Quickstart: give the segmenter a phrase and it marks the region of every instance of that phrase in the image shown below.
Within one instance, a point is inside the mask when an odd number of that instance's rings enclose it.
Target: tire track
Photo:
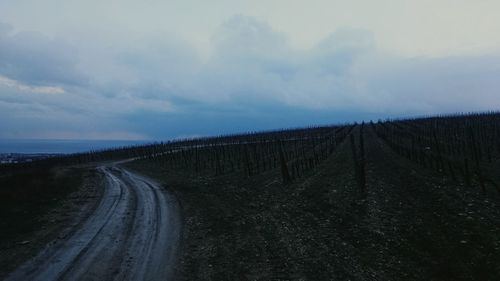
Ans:
[[[8,276],[6,280],[164,280],[172,278],[176,260],[176,255],[180,232],[180,221],[177,202],[164,190],[159,185],[152,181],[115,165],[98,167],[106,178],[103,195],[99,204],[86,221],[78,225],[76,230],[70,236],[50,244],[36,256],[21,266]]]

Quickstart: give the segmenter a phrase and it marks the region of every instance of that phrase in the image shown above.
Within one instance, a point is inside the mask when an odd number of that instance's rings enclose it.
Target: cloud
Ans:
[[[8,25],[0,25],[0,118],[7,121],[0,125],[0,130],[6,134],[22,136],[46,131],[55,137],[60,130],[61,135],[93,138],[97,135],[106,136],[105,132],[119,132],[143,138],[167,138],[183,135],[207,135],[252,130],[381,118],[392,116],[429,114],[448,112],[498,109],[500,105],[497,92],[500,87],[500,56],[493,54],[471,56],[425,57],[406,58],[386,53],[377,47],[375,35],[368,30],[345,27],[337,29],[309,49],[298,49],[293,47],[286,33],[276,30],[267,22],[252,17],[237,15],[222,23],[211,38],[211,54],[207,57],[201,56],[191,44],[179,36],[161,32],[136,38],[119,38],[112,42],[86,39],[75,45],[72,40],[50,38],[39,34],[13,31]]]
[[[236,16],[225,22],[213,37],[213,54],[194,78],[194,84],[199,86],[186,93],[186,98],[192,95],[197,99],[212,104],[232,104],[236,106],[249,105],[254,107],[269,103],[276,103],[308,108],[336,108],[347,105],[338,103],[342,100],[346,100],[350,85],[347,77],[356,58],[366,53],[373,52],[374,45],[371,33],[363,30],[349,29],[342,29],[333,33],[326,39],[310,50],[297,50],[291,47],[286,34],[276,31],[266,23],[250,17]]]
[[[2,22],[0,22],[0,38],[7,36],[13,29],[12,26],[6,23]]]
[[[22,92],[27,92],[37,94],[56,94],[54,95],[66,93],[65,92],[63,88],[55,86],[34,86],[26,85],[20,82],[1,76],[0,77],[0,86],[4,86],[15,89]]]
[[[431,114],[457,112],[493,110],[500,107],[500,99],[498,99],[498,90],[500,86],[500,82],[497,78],[500,74],[500,56],[493,54],[478,56],[455,56],[436,58],[426,58],[422,57],[409,59],[395,58],[391,59],[379,57],[378,61],[367,62],[355,79],[364,84],[362,89],[358,89],[357,94],[367,100],[360,100],[359,106],[364,110],[370,110],[374,112],[390,112],[402,114]]]
[[[60,38],[50,38],[36,32],[12,32],[8,25],[2,24],[0,27],[0,75],[16,80],[20,81],[24,84],[41,85],[61,84],[82,85],[86,83],[87,79],[77,68],[78,59],[76,48],[66,43]]]
[[[221,25],[212,37],[212,43],[214,47],[214,51],[212,55],[218,60],[226,60],[240,59],[244,60],[249,58],[262,59],[272,59],[285,55],[290,52],[288,39],[285,33],[275,31],[267,22],[260,21],[252,17],[238,15],[230,18]]]

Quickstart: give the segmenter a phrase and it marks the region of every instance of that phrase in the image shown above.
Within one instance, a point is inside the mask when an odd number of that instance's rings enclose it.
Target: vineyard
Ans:
[[[38,166],[79,166],[106,161],[131,160],[122,164],[162,182],[180,201],[185,219],[181,264],[178,270],[185,280],[205,279],[214,280],[499,280],[500,272],[500,113],[492,113],[454,115],[291,129],[191,139],[186,139],[70,155],[31,163],[1,166],[2,171],[10,173],[15,170],[36,170]]]
[[[475,115],[438,117],[410,120],[403,120],[399,122],[387,122],[372,124],[378,136],[386,141],[397,153],[422,166],[439,172],[455,181],[465,182],[469,186],[479,186],[483,192],[492,190],[500,193],[498,163],[500,156],[500,115],[494,114],[479,114]]]
[[[500,113],[484,113],[482,114],[455,115],[414,119],[394,120],[355,124],[306,128],[213,137],[180,140],[135,147],[125,147],[112,150],[96,151],[48,160],[55,164],[82,163],[134,158],[135,159],[148,159],[164,169],[181,169],[195,174],[208,173],[216,176],[231,173],[236,173],[249,177],[275,169],[280,169],[284,185],[299,180],[313,171],[319,164],[332,155],[336,148],[349,137],[353,159],[356,163],[354,169],[361,188],[364,188],[364,166],[363,129],[368,126],[398,154],[427,169],[438,172],[454,181],[463,182],[470,186],[480,187],[483,192],[500,192],[500,175],[496,170],[500,156]]]
[[[210,173],[216,176],[231,173],[237,173],[249,177],[275,169],[280,169],[284,185],[300,180],[331,155],[339,145],[349,137],[357,177],[363,189],[364,167],[363,129],[368,126],[398,154],[423,167],[440,173],[455,181],[480,187],[483,192],[500,191],[500,178],[495,168],[500,158],[500,113],[483,113],[481,114],[457,115],[411,119],[382,121],[359,124],[352,124],[294,129],[191,139],[186,139],[99,151],[95,151],[53,158],[32,164],[4,165],[3,170],[31,167],[42,164],[45,166],[86,163],[125,159],[148,159],[164,169],[181,169],[195,174]]]

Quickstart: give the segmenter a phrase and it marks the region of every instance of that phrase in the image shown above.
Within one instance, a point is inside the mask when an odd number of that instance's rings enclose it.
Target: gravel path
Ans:
[[[177,256],[177,248],[180,236],[180,219],[177,203],[174,198],[156,183],[148,179],[116,165],[110,165],[97,168],[106,176],[106,185],[100,202],[88,219],[75,226],[73,231],[66,237],[62,237],[51,243],[36,256],[21,266],[8,276],[6,280],[167,280],[172,278]]]

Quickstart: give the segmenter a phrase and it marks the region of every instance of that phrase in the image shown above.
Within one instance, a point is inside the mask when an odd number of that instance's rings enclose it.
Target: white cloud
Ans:
[[[497,50],[500,46],[500,37],[496,35],[500,27],[498,16],[500,2],[496,0],[465,1],[449,0],[423,0],[417,1],[383,0],[374,1],[360,0],[314,0],[310,1],[296,0],[225,0],[211,1],[189,0],[178,1],[166,0],[106,0],[67,1],[53,0],[1,0],[0,5],[0,18],[23,30],[34,30],[51,35],[63,35],[75,38],[88,33],[94,33],[101,40],[108,38],[139,36],[168,32],[174,33],[193,42],[194,46],[205,54],[209,53],[211,35],[226,19],[236,14],[244,14],[267,21],[272,26],[287,33],[292,46],[305,50],[312,47],[334,30],[347,26],[371,30],[377,39],[378,46],[393,53],[409,56],[429,55],[434,56],[480,53],[486,51]]]
[[[53,95],[64,94],[65,90],[61,87],[57,86],[32,86],[24,84],[20,82],[0,75],[0,87],[3,86],[16,89],[20,92],[24,92],[38,94],[44,94]]]

